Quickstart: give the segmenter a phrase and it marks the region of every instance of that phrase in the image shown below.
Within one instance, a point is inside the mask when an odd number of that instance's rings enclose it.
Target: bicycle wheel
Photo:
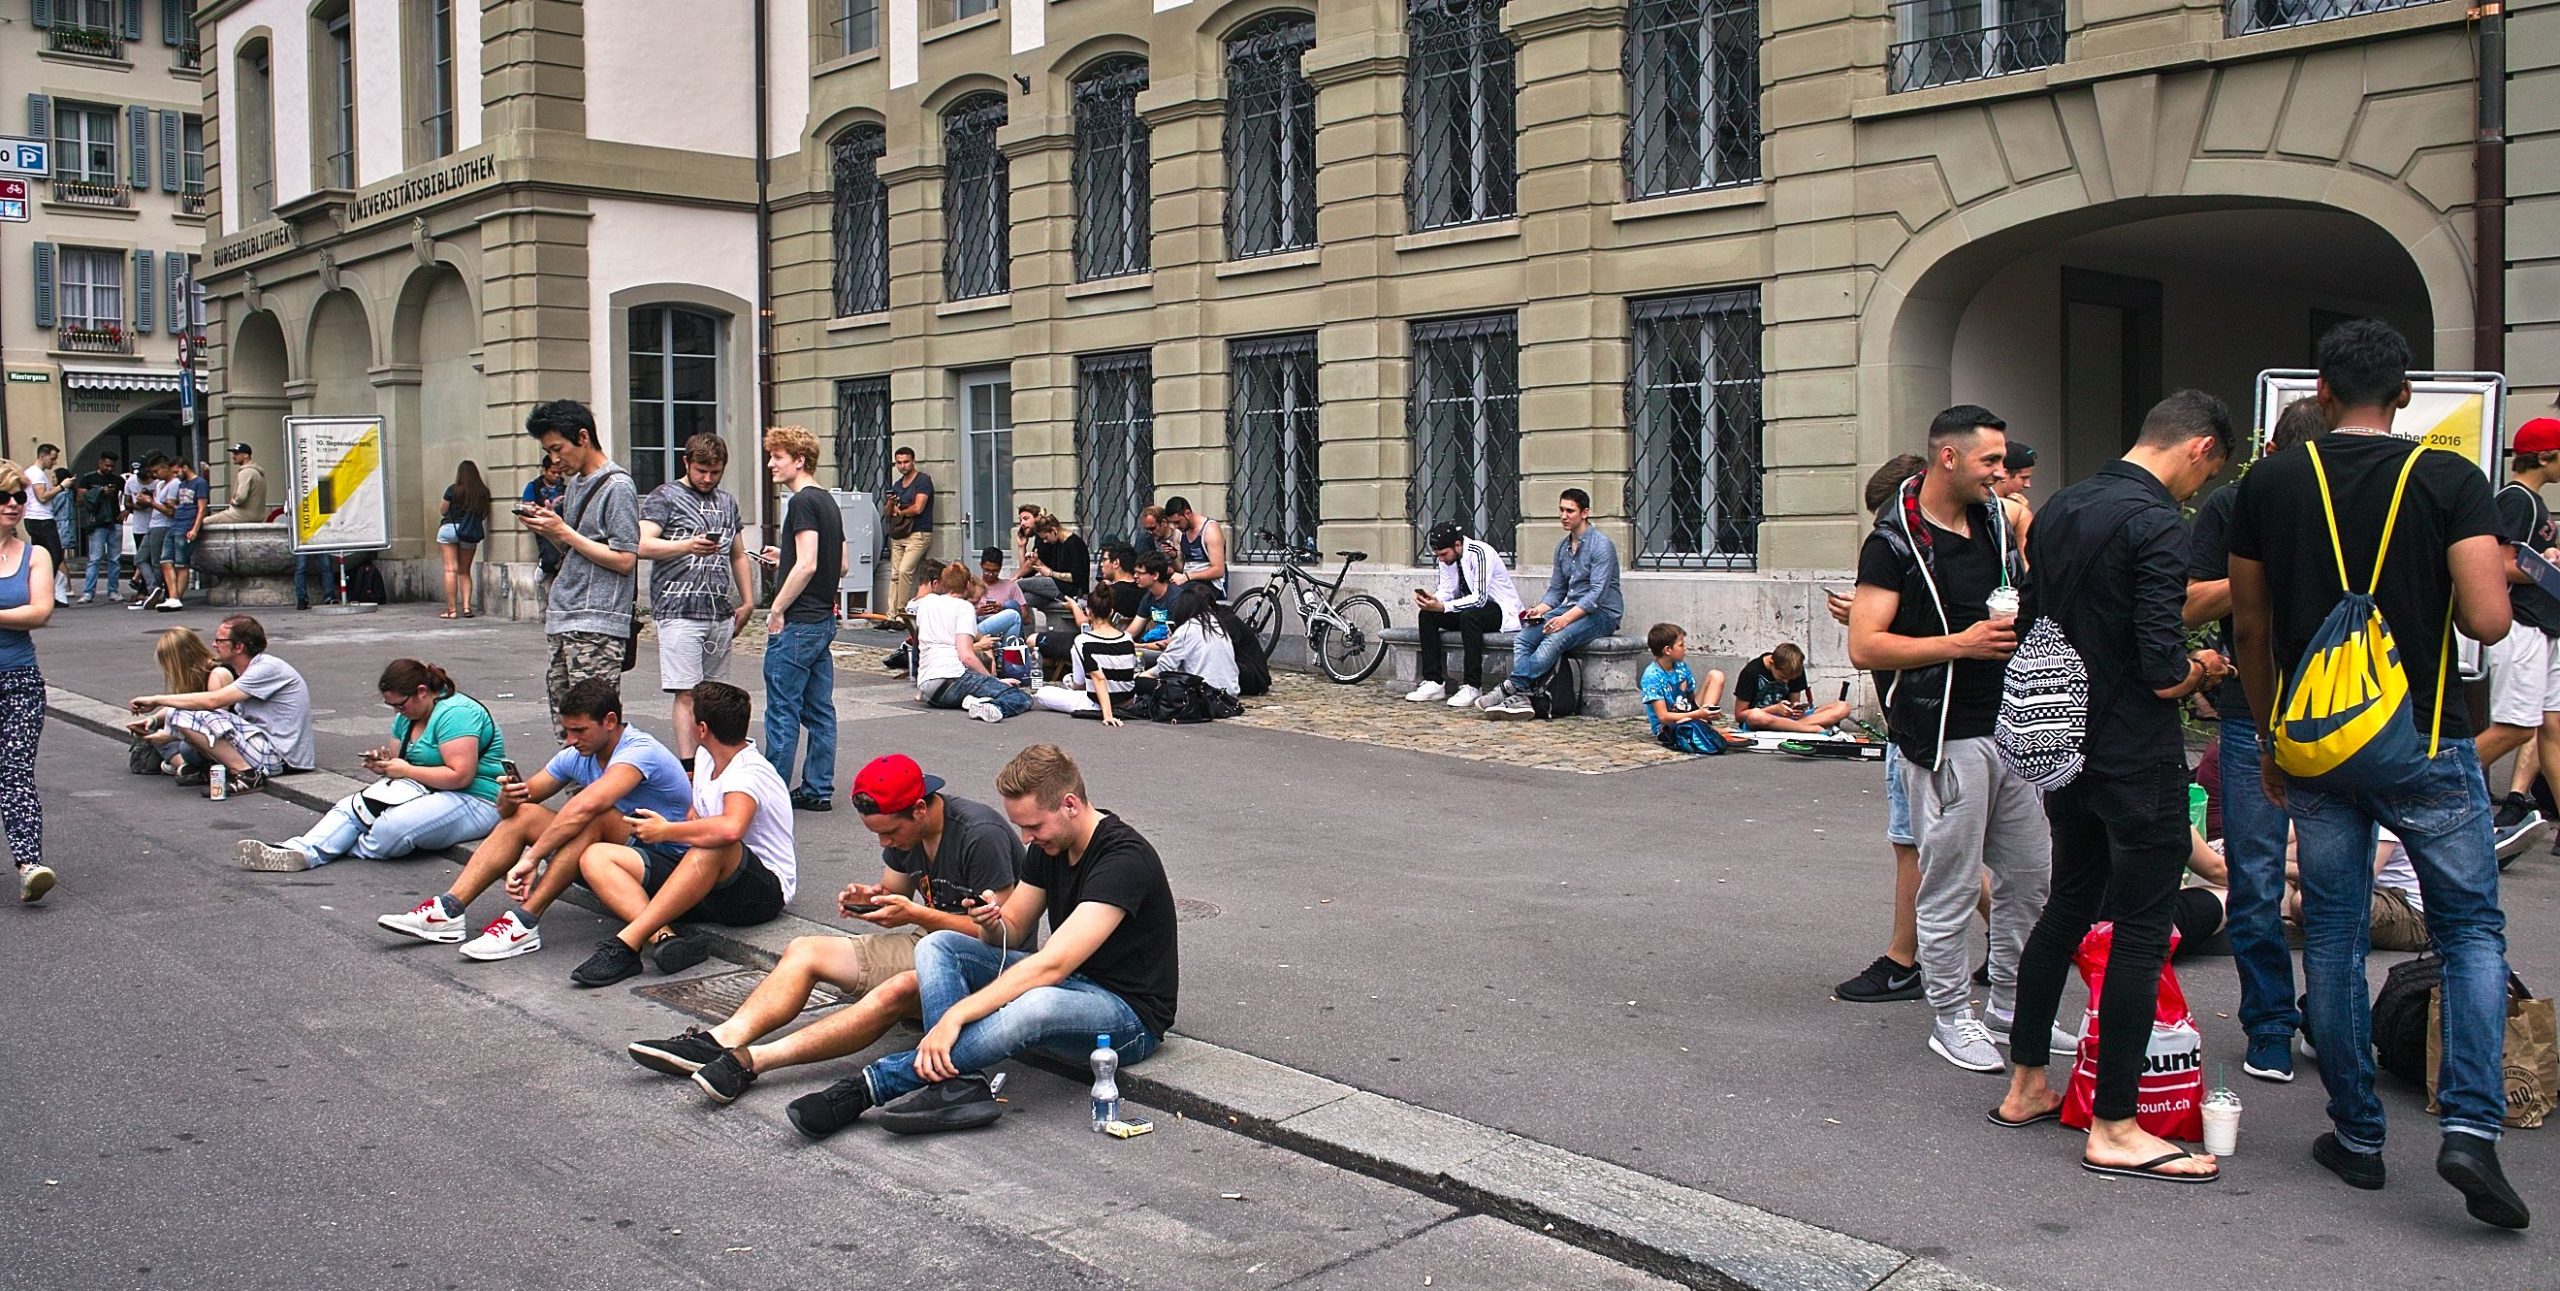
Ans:
[[[1276,592],[1269,585],[1252,589],[1236,599],[1231,608],[1235,616],[1251,633],[1260,646],[1266,661],[1270,656],[1280,633],[1281,608]]]
[[[1320,666],[1332,680],[1344,684],[1358,684],[1373,674],[1384,661],[1387,645],[1383,635],[1388,626],[1387,607],[1371,595],[1355,594],[1336,602],[1331,609],[1338,622],[1313,625],[1310,635]]]

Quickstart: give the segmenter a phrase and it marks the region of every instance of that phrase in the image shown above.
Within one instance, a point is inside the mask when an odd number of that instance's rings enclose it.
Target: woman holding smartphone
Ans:
[[[267,872],[290,872],[314,868],[351,854],[368,859],[390,859],[483,837],[497,826],[498,780],[506,765],[503,735],[485,706],[459,691],[442,668],[405,657],[388,664],[378,680],[381,702],[394,712],[391,744],[362,755],[367,770],[381,777],[374,785],[339,800],[308,832],[279,844],[241,839],[234,853],[242,868]]]

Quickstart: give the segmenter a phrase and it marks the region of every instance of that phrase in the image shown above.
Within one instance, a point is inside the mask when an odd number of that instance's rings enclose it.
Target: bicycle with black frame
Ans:
[[[1295,604],[1302,621],[1310,653],[1328,677],[1341,684],[1356,684],[1369,678],[1384,661],[1388,647],[1383,635],[1389,625],[1387,607],[1378,597],[1363,593],[1342,594],[1351,566],[1368,558],[1368,553],[1354,550],[1337,551],[1344,564],[1329,584],[1305,568],[1319,562],[1311,543],[1288,547],[1276,534],[1264,529],[1258,535],[1273,546],[1286,548],[1280,568],[1270,581],[1237,597],[1231,609],[1241,623],[1253,634],[1267,659],[1278,642],[1285,604]],[[1280,590],[1284,587],[1289,594],[1285,603]]]

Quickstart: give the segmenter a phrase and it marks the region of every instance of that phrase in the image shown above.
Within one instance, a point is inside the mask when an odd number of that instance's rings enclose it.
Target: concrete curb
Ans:
[[[1653,1274],[1713,1291],[1999,1291],[1992,1286],[1928,1260],[1610,1163],[1174,1033],[1144,1065],[1121,1072],[1123,1093],[1145,1104],[1211,1122],[1301,1154],[1553,1236]],[[744,966],[770,969],[794,937],[848,935],[848,929],[787,914],[753,929],[707,928],[716,956]],[[320,770],[271,780],[264,793],[319,812],[362,785],[353,779]],[[52,686],[47,703],[56,718],[110,738],[129,739],[122,709]],[[584,909],[598,909],[590,895],[573,887],[567,898]],[[1073,1079],[1083,1073],[1068,1064],[1034,1060]],[[468,855],[459,848],[445,851],[457,863]]]

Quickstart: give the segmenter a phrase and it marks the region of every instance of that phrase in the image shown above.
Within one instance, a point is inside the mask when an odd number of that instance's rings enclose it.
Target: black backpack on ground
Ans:
[[[1559,658],[1554,669],[1529,692],[1532,706],[1537,719],[1550,719],[1577,716],[1584,708],[1579,670],[1574,659],[1568,655]]]
[[[366,557],[348,559],[345,575],[348,602],[353,603],[365,603],[380,604],[388,601],[383,575],[372,558]]]
[[[2378,1066],[2396,1076],[2419,1086],[2425,1085],[2430,1001],[2442,984],[2443,960],[2438,954],[2426,953],[2391,968],[2371,1007],[2371,1031]]]

